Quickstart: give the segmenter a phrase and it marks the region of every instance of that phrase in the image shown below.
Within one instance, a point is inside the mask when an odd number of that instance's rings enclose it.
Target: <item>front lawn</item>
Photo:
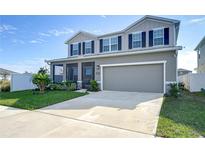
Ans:
[[[175,137],[179,138],[188,137],[205,137],[205,94],[200,93],[196,93],[182,92],[182,96],[178,98],[169,97],[165,97],[164,100],[161,110],[157,130],[157,136],[164,137],[169,137],[173,138]]]
[[[9,92],[0,92],[0,105],[10,106],[13,107],[31,110],[37,109],[48,106],[49,105],[55,104],[63,101],[68,100],[85,95],[85,93],[74,92],[70,91],[48,91],[43,94],[33,94],[31,90],[26,90],[28,91]]]

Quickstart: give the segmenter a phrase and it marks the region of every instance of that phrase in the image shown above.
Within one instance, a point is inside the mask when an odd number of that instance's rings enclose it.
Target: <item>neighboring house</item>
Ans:
[[[203,38],[199,43],[195,49],[196,52],[197,50],[197,73],[205,73],[205,35]]]
[[[10,80],[11,74],[13,73],[17,73],[15,72],[1,68],[0,69],[0,79],[6,79]]]
[[[123,30],[98,36],[96,35],[81,31],[65,42],[68,46],[68,57],[59,59],[47,60],[46,62],[50,64],[52,81],[59,82],[59,76],[61,75],[61,80],[72,80],[77,82],[79,88],[88,88],[91,80],[95,80],[99,83],[101,90],[128,91],[150,92],[165,93],[169,84],[177,81],[177,52],[183,48],[181,46],[177,46],[177,39],[180,25],[180,21],[171,19],[154,16],[144,16],[144,17],[130,25]],[[62,75],[59,70],[59,66],[62,69],[63,73]]]
[[[192,73],[192,71],[180,68],[178,70],[178,76],[184,75],[187,74]]]

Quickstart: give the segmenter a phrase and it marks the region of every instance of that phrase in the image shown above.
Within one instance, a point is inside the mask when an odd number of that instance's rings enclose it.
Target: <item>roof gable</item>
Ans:
[[[80,35],[83,35],[91,38],[95,38],[98,37],[94,34],[89,33],[84,31],[80,31],[75,34],[64,43],[67,44],[72,40]]]
[[[175,24],[179,24],[180,22],[181,21],[177,20],[166,18],[155,16],[147,15],[143,17],[130,25],[123,30],[123,31],[127,31],[128,30],[134,26],[138,25],[139,24],[145,20],[150,19],[163,22],[171,23]]]

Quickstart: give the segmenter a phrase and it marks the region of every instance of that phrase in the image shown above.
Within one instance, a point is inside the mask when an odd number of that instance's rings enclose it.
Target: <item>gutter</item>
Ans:
[[[122,56],[132,55],[141,54],[149,53],[164,52],[169,51],[182,50],[182,46],[171,46],[173,47],[159,48],[146,49],[142,50],[143,49],[138,50],[134,49],[136,50],[126,51],[128,50],[124,51],[119,51],[107,53],[99,53],[91,55],[84,55],[73,57],[64,58],[49,60],[45,60],[46,63],[50,65],[51,62],[59,62],[70,61],[86,59],[101,58],[111,57]]]

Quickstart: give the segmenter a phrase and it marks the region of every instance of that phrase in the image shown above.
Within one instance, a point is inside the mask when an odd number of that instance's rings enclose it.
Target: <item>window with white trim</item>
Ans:
[[[78,55],[79,51],[78,47],[79,49],[78,43],[74,44],[73,45],[73,56],[76,55]]]
[[[163,29],[159,29],[153,30],[153,45],[155,46],[160,45],[164,45],[164,29],[162,28]]]
[[[85,41],[85,54],[88,54],[92,53],[92,48],[91,41],[87,41],[86,43]]]
[[[108,52],[109,51],[110,41],[109,39],[103,39],[103,52]]]
[[[118,49],[118,37],[113,37],[109,38],[103,39],[103,52],[113,51],[117,51]]]
[[[142,47],[142,33],[140,32],[136,33],[133,33],[132,36],[132,47],[134,48],[138,48]]]
[[[115,51],[118,50],[118,37],[112,37],[111,40],[111,51]]]

